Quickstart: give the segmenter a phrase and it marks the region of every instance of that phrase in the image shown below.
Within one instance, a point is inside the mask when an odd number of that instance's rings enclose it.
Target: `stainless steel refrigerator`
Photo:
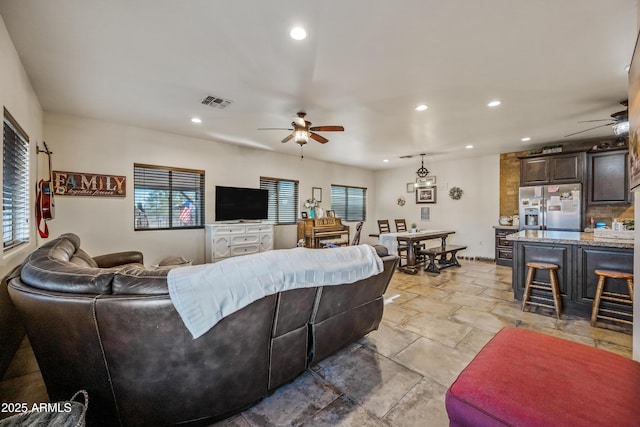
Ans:
[[[519,187],[519,204],[520,230],[548,230],[581,231],[582,225],[582,188],[580,183],[571,184]]]

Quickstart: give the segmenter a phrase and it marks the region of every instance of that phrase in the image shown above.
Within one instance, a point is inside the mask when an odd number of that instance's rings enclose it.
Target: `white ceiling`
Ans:
[[[85,0],[0,0],[0,12],[44,110],[112,121],[184,135],[300,155],[300,147],[293,142],[279,143],[289,132],[256,129],[266,127],[288,127],[296,111],[305,111],[313,125],[343,125],[346,131],[320,133],[331,140],[325,146],[311,140],[304,148],[305,157],[376,169],[419,164],[417,159],[403,160],[400,156],[425,152],[430,160],[524,150],[550,142],[613,136],[612,128],[605,127],[568,138],[563,136],[601,123],[577,123],[582,120],[605,119],[624,108],[617,103],[627,98],[627,71],[637,36],[637,0],[321,0],[188,0],[89,1]],[[235,101],[223,110],[204,106],[199,102],[209,94]],[[297,24],[305,27],[309,36],[303,41],[293,41],[288,31]],[[485,106],[491,99],[501,99],[502,106],[491,110]],[[430,106],[424,113],[413,110],[421,102]],[[189,121],[193,115],[203,119],[198,126]],[[525,135],[533,138],[528,144],[520,141]]]

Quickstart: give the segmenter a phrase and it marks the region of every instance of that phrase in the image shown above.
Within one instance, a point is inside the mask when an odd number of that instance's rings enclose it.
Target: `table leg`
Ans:
[[[409,241],[407,247],[407,265],[403,269],[404,272],[410,274],[417,274],[416,261],[416,257],[415,250],[413,242]]]

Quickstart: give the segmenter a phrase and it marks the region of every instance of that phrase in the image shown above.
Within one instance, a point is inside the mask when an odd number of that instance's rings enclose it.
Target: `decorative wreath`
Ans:
[[[406,202],[405,198],[401,196],[397,199],[397,201],[396,203],[400,206],[404,206]]]
[[[449,196],[454,200],[458,200],[462,197],[463,191],[461,188],[457,187],[452,187],[449,192]]]

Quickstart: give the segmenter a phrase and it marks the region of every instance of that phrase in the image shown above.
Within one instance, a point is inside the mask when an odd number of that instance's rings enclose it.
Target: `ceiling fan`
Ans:
[[[312,126],[311,122],[305,120],[306,112],[298,112],[296,117],[294,117],[291,123],[292,128],[260,128],[257,130],[287,130],[292,132],[280,142],[284,143],[292,139],[302,147],[304,145],[308,142],[310,138],[318,142],[323,144],[329,141],[328,139],[314,132],[340,131],[344,131],[344,126]]]
[[[577,123],[608,122],[603,124],[587,129],[566,135],[564,136],[567,137],[590,131],[599,128],[608,126],[612,126],[616,136],[621,136],[626,134],[629,132],[628,109],[627,109],[611,114],[611,119],[604,119],[580,121]],[[628,100],[620,101],[620,104],[626,107],[628,106]]]

